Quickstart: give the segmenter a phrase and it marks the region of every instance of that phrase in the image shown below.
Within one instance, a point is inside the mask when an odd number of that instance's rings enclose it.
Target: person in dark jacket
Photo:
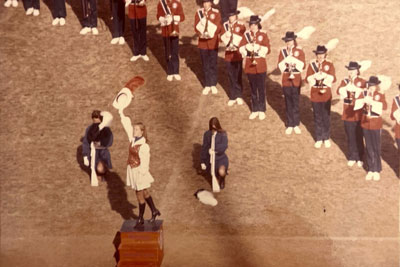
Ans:
[[[229,160],[225,152],[228,147],[228,140],[226,131],[223,130],[217,117],[212,117],[209,122],[209,130],[206,131],[203,136],[203,143],[201,153],[201,166],[202,170],[211,170],[210,156],[213,152],[215,155],[215,174],[219,179],[220,187],[222,190],[225,186],[225,177],[227,174],[229,164]]]

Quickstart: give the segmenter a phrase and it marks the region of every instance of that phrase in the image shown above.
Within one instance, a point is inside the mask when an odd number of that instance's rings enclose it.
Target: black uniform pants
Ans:
[[[40,0],[23,0],[24,6],[26,10],[29,8],[40,9]]]
[[[230,100],[234,100],[238,98],[242,98],[242,61],[236,61],[228,62],[230,61],[225,61],[230,83],[230,93],[229,98]]]
[[[265,86],[266,72],[262,73],[252,74],[247,74],[251,89],[251,106],[252,112],[265,112],[266,110],[266,92]]]
[[[112,34],[112,38],[115,38],[122,37],[124,33],[125,23],[125,4],[123,0],[112,0],[112,21],[113,25]]]
[[[83,26],[86,27],[93,28],[97,27],[97,19],[98,15],[97,8],[97,0],[87,0],[88,1],[89,7],[88,14],[89,12],[88,16],[83,18]],[[83,0],[80,1],[85,1],[86,0]]]
[[[361,161],[363,157],[364,151],[363,134],[362,129],[360,123],[360,121],[344,121],[344,126],[347,137],[348,147],[348,160],[359,161]]]
[[[147,39],[146,41],[147,35],[147,17],[140,19],[130,19],[131,28],[134,42],[133,43],[133,52],[134,56],[141,55],[146,55],[147,43]]]
[[[164,46],[165,50],[165,55],[167,66],[167,75],[179,74],[179,38],[178,36],[176,37],[163,37]]]
[[[52,14],[53,16],[53,18],[66,18],[66,7],[65,0],[54,0],[54,5]]]
[[[285,99],[286,112],[287,122],[287,127],[292,127],[299,126],[300,122],[299,101],[300,87],[296,87],[292,86],[290,87],[283,87],[283,91]]]
[[[381,129],[377,130],[375,130],[363,129],[363,133],[365,141],[367,153],[367,157],[368,171],[373,172],[379,172],[382,170],[381,161]]]
[[[321,141],[328,140],[330,137],[330,118],[331,104],[331,100],[324,102],[312,102],[313,111],[314,115],[315,133],[315,140],[317,141]]]
[[[218,50],[199,49],[203,68],[204,78],[204,87],[207,87],[216,86],[217,82],[217,66]]]

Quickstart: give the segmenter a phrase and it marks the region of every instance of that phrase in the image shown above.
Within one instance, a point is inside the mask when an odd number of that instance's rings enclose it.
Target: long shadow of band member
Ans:
[[[219,121],[216,117],[212,117],[209,122],[209,130],[206,131],[203,136],[203,141],[200,158],[201,160],[201,168],[206,171],[211,172],[211,167],[212,165],[210,161],[211,154],[214,154],[215,161],[214,165],[215,167],[214,171],[219,180],[221,190],[225,188],[225,177],[226,177],[229,165],[229,160],[225,152],[228,147],[228,140],[226,131],[222,129]]]

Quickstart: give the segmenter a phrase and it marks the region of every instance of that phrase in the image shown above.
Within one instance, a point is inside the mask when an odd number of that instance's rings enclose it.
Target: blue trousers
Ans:
[[[65,0],[54,0],[54,5],[52,13],[54,19],[55,18],[66,18],[66,7]]]
[[[237,98],[242,98],[242,61],[235,61],[231,62],[225,61],[228,74],[230,85],[230,93],[229,98],[230,100],[234,100]]]
[[[115,38],[122,37],[124,33],[125,23],[125,4],[123,0],[112,0],[112,22],[113,26],[112,33],[112,38]]]
[[[365,141],[367,153],[367,157],[368,171],[373,172],[379,172],[382,170],[381,161],[381,129],[377,130],[373,130],[363,129],[363,133]]]
[[[40,7],[40,0],[23,0],[24,5],[25,9],[31,8],[33,7],[34,9],[38,9],[39,11]]]
[[[326,102],[312,102],[313,111],[314,115],[315,133],[315,140],[317,141],[321,141],[328,140],[330,137],[330,120],[331,104],[331,100],[330,100]]]
[[[179,74],[179,37],[163,37],[164,46],[165,50],[165,55],[167,66],[167,75]]]
[[[344,121],[344,126],[347,137],[348,149],[348,160],[359,161],[361,161],[363,157],[364,151],[363,133],[361,128],[360,121]]]
[[[283,87],[283,91],[285,99],[286,113],[287,120],[286,125],[288,127],[294,127],[299,125],[300,123],[299,101],[300,87],[296,87],[293,86],[289,87]]]
[[[199,49],[203,68],[204,78],[204,87],[207,87],[216,86],[217,82],[217,77],[218,73],[217,70],[217,66],[218,50]]]
[[[134,56],[141,55],[146,55],[147,43],[147,39],[146,41],[147,35],[147,17],[146,17],[142,19],[130,19],[131,28],[134,42],[133,43],[133,52]]]
[[[266,90],[265,86],[266,72],[262,73],[252,74],[247,74],[251,89],[251,106],[252,112],[265,112],[266,110]]]
[[[89,16],[83,18],[83,26],[92,28],[97,27],[97,20],[98,16],[97,7],[97,0],[86,0],[89,1],[90,8],[89,11]]]

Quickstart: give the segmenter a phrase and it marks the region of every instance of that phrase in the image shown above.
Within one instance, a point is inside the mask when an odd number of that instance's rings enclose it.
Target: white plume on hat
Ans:
[[[377,75],[378,78],[381,82],[379,86],[379,88],[383,90],[384,91],[388,90],[390,87],[392,83],[391,77],[383,75]]]
[[[102,120],[101,124],[105,126],[103,127],[109,127],[111,125],[113,118],[112,114],[110,112],[106,111],[101,111]]]
[[[241,12],[238,14],[238,18],[242,20],[243,19],[247,18],[253,15],[255,15],[255,13],[248,8],[246,7],[239,7],[238,10],[239,11]]]
[[[316,27],[311,26],[307,26],[303,28],[303,29],[296,33],[296,34],[298,38],[306,40],[309,39],[312,34],[313,33],[314,33],[316,29],[314,28]]]
[[[325,46],[328,51],[330,51],[336,48],[337,44],[339,43],[339,39],[335,38],[330,40],[329,40],[327,44]]]
[[[264,14],[261,19],[261,23],[262,23],[268,19],[274,14],[275,14],[276,11],[275,8],[273,8],[271,9]]]
[[[214,197],[214,195],[210,192],[206,190],[202,189],[199,189],[194,195],[198,198],[200,202],[207,205],[215,206],[219,203],[218,202]]]
[[[372,61],[370,60],[366,60],[362,61],[356,62],[361,66],[359,70],[360,72],[361,73],[365,71],[371,67],[372,63]]]

